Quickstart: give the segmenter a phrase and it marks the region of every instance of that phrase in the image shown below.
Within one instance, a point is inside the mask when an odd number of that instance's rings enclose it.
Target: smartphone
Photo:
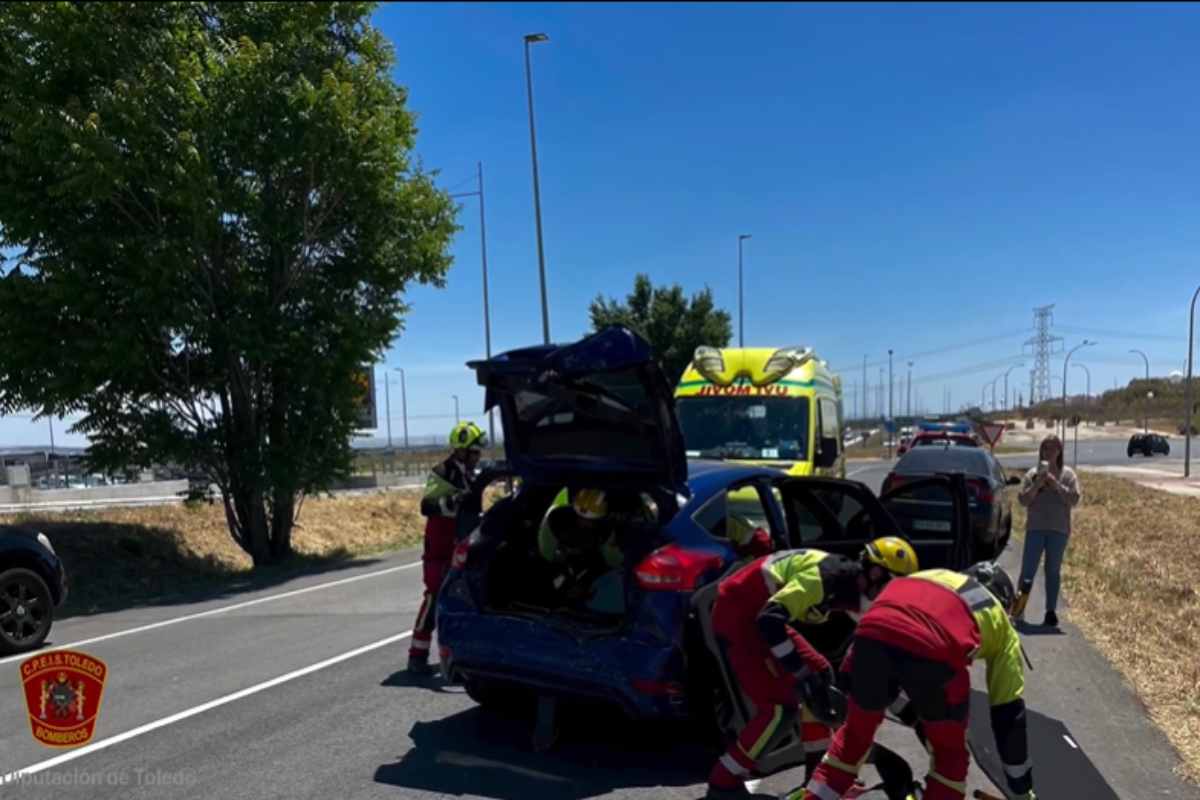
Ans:
[[[1039,474],[1045,474],[1049,469],[1049,462],[1042,459],[1039,463],[1037,470]]]

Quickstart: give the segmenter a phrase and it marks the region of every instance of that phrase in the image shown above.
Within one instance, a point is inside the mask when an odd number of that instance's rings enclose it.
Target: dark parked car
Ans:
[[[868,539],[904,531],[892,512],[907,497],[937,492],[959,516],[944,530],[922,533],[912,541],[924,566],[967,566],[967,492],[962,478],[938,477],[904,486],[894,496],[879,498],[862,483],[837,479],[790,477],[774,469],[715,461],[687,461],[670,388],[644,340],[622,328],[609,328],[572,345],[525,348],[471,364],[486,392],[486,406],[500,408],[505,432],[506,461],[476,483],[460,511],[460,540],[437,604],[442,673],[483,704],[536,696],[584,698],[612,705],[639,719],[706,718],[728,732],[745,719],[720,677],[720,656],[710,648],[704,629],[718,579],[742,562],[726,532],[735,515],[765,529],[776,548],[814,546],[856,557]],[[617,532],[622,554],[620,607],[597,609],[560,590],[537,547],[537,530],[550,501],[562,486],[604,488],[612,499],[630,493],[649,494],[657,508],[654,522],[629,523]],[[519,479],[518,489],[477,517],[485,484],[511,477]],[[829,627],[818,646],[835,655],[853,628],[847,617],[844,628]]]
[[[1011,503],[1005,492],[1006,486],[1019,484],[1020,478],[1006,478],[1004,468],[987,448],[947,443],[938,446],[930,444],[915,447],[901,458],[883,482],[882,491],[886,493],[902,487],[913,481],[935,475],[959,474],[964,476],[969,496],[972,562],[996,557],[1002,552],[1010,537],[1012,524]],[[950,524],[950,512],[943,497],[931,495],[927,497],[911,497],[897,502],[896,514],[907,530],[916,532],[945,530]]]
[[[11,654],[34,649],[42,645],[52,626],[54,609],[66,599],[67,581],[65,571],[48,538],[38,531],[18,526],[0,526],[0,654]]]
[[[1127,448],[1127,454],[1130,458],[1139,453],[1146,457],[1150,457],[1156,454],[1169,455],[1170,445],[1166,437],[1156,433],[1135,433],[1130,439]]]

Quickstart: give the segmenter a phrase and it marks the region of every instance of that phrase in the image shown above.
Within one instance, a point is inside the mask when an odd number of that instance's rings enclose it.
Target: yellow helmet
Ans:
[[[576,512],[581,518],[593,520],[604,519],[608,513],[608,506],[605,491],[597,489],[580,489],[576,495],[572,504]]]
[[[917,554],[911,545],[902,538],[894,536],[878,538],[868,543],[862,556],[865,562],[878,565],[893,575],[910,575],[919,569]]]
[[[482,430],[473,422],[459,422],[452,430],[449,436],[449,444],[452,449],[480,449],[486,445],[486,437]]]

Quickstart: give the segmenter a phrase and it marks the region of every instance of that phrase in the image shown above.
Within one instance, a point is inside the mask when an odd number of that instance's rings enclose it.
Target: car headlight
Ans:
[[[49,538],[43,532],[38,532],[36,537],[38,542],[53,554],[57,555]]]

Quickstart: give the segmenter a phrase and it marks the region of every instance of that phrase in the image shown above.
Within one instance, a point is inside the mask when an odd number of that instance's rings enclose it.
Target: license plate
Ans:
[[[948,532],[952,529],[950,521],[917,519],[913,521],[913,528],[916,530],[940,532]]]

